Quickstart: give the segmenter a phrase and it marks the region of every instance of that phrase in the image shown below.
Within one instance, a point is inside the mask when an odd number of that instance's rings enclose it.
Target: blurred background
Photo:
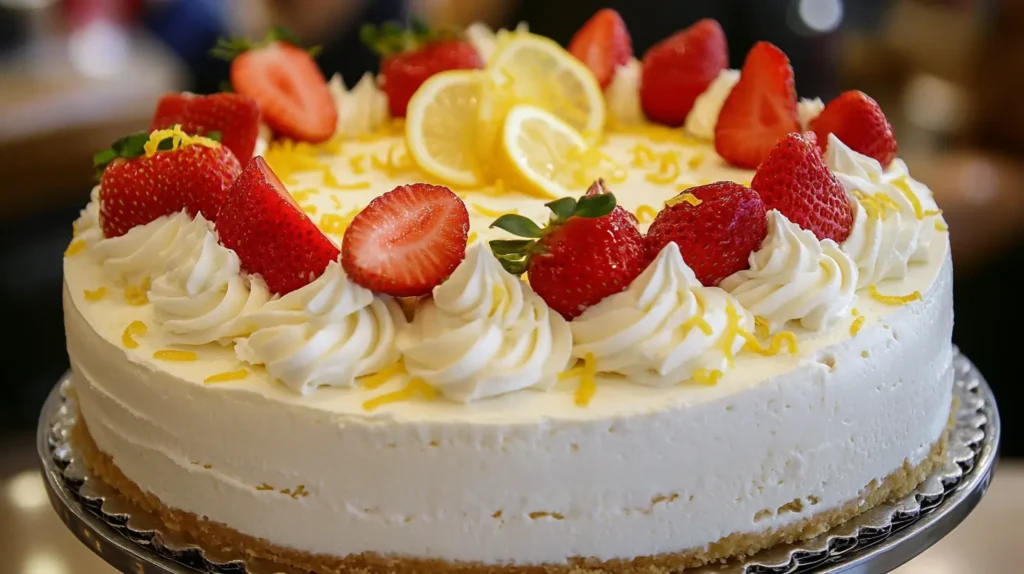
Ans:
[[[215,92],[227,77],[227,65],[206,55],[220,36],[262,37],[272,25],[286,26],[307,45],[323,45],[320,63],[327,77],[339,71],[350,86],[378,61],[357,39],[360,23],[404,19],[414,13],[437,25],[466,25],[479,20],[500,28],[528,20],[531,30],[566,44],[577,28],[600,7],[616,7],[629,26],[638,58],[652,44],[702,17],[715,17],[723,26],[729,39],[732,67],[739,67],[748,48],[759,39],[777,43],[792,59],[800,96],[828,99],[846,89],[859,88],[877,99],[894,125],[902,153],[915,177],[931,186],[950,226],[955,263],[956,319],[954,341],[974,360],[996,390],[1004,416],[1003,462],[992,495],[955,535],[901,570],[901,574],[964,572],[1018,572],[1024,555],[1015,521],[1024,516],[1024,466],[1010,458],[1024,456],[1024,420],[1012,416],[1021,397],[1018,336],[1008,329],[1021,325],[1014,278],[1024,264],[1024,104],[1024,2],[1015,0],[650,0],[553,2],[539,0],[0,0],[0,315],[8,326],[0,351],[5,371],[0,402],[0,573],[55,574],[110,572],[62,529],[48,506],[35,465],[32,443],[38,410],[54,382],[67,369],[60,297],[62,253],[71,238],[71,223],[87,201],[92,182],[91,155],[125,133],[146,128],[156,99],[166,91]],[[992,546],[982,555],[975,546],[980,542]]]

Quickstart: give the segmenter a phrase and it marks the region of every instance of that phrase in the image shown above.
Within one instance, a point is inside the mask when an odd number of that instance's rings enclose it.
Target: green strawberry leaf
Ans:
[[[247,51],[265,47],[275,42],[284,42],[301,48],[302,44],[294,33],[283,27],[273,27],[264,39],[257,41],[251,41],[245,38],[220,38],[215,45],[209,52],[210,56],[221,60],[232,61],[241,54]],[[312,57],[316,57],[322,49],[319,45],[307,49],[307,53]]]
[[[599,194],[582,197],[577,203],[573,216],[587,218],[598,218],[609,214],[616,206],[616,197],[611,193],[603,193]]]
[[[520,237],[533,238],[540,238],[543,234],[543,230],[534,222],[528,218],[521,215],[513,214],[504,214],[492,223],[489,227],[502,229]]]
[[[577,207],[577,201],[573,198],[569,197],[565,197],[545,204],[552,212],[556,221],[564,221],[573,215]]]
[[[514,255],[523,256],[528,252],[530,246],[536,242],[527,238],[523,240],[490,240],[489,245],[496,256]]]
[[[497,258],[502,267],[509,273],[518,276],[524,273],[528,270],[529,262],[529,257],[519,257],[508,255],[503,256],[498,256]]]

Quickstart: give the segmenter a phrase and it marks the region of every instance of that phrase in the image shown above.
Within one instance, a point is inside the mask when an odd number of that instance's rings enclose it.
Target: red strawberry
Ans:
[[[285,294],[307,285],[321,275],[329,263],[338,259],[339,250],[316,226],[301,209],[262,157],[258,156],[251,159],[229,192],[220,212],[216,226],[222,244],[236,252],[245,271],[261,276],[272,293]]]
[[[160,99],[150,126],[150,130],[169,128],[180,124],[184,132],[192,134],[206,135],[212,132],[220,132],[220,142],[232,151],[240,161],[248,161],[252,155],[258,135],[260,114],[258,106],[253,99],[241,94],[227,93],[219,93],[207,96],[201,96],[188,93],[175,93],[166,95]]]
[[[637,227],[640,223],[635,215],[620,205],[616,206],[609,215],[616,220],[616,225],[621,225],[630,224]],[[598,195],[612,192],[606,185],[603,179],[597,179],[588,189],[585,195],[590,196]]]
[[[775,46],[766,42],[758,42],[748,53],[739,80],[723,104],[715,129],[715,147],[719,155],[733,165],[754,170],[764,160],[780,138],[788,133],[799,131],[797,104],[793,71],[785,54]]]
[[[361,31],[362,41],[382,57],[380,72],[382,88],[388,97],[389,107],[392,117],[405,117],[409,100],[421,85],[430,77],[442,71],[483,68],[483,62],[476,50],[471,44],[449,33],[431,31],[422,22],[414,22],[411,30],[403,30],[393,23],[386,24],[380,28],[370,25],[364,25]]]
[[[641,105],[646,115],[650,120],[670,126],[682,126],[696,99],[728,64],[728,52],[725,34],[718,22],[712,19],[704,19],[651,47],[644,55],[640,91]]]
[[[208,220],[215,221],[228,190],[241,171],[240,164],[231,151],[223,146],[209,147],[202,145],[192,145],[171,151],[158,151],[150,157],[144,155],[144,145],[151,137],[146,133],[139,133],[119,140],[110,149],[100,153],[94,159],[95,166],[102,169],[100,198],[100,216],[101,226],[105,237],[116,237],[127,233],[131,228],[148,223],[161,216],[172,214],[186,208],[191,215],[202,213]]]
[[[234,57],[231,67],[231,82],[235,90],[252,98],[258,105],[264,120],[276,133],[292,139],[318,143],[329,139],[335,131],[337,119],[337,111],[323,75],[309,53],[286,41],[274,41],[247,50]]]
[[[814,233],[819,240],[831,239],[841,244],[849,235],[853,220],[852,209],[843,187],[826,165],[818,148],[797,133],[790,133],[783,138],[759,167],[750,186],[760,195],[767,210],[776,209],[797,225]]]
[[[371,290],[399,297],[426,295],[447,278],[465,257],[469,226],[469,216],[465,204],[447,188],[423,183],[401,186],[376,198],[354,218],[345,233],[342,248],[342,263],[351,280]]]
[[[761,199],[755,191],[733,182],[722,181],[685,190],[701,201],[697,206],[685,201],[670,201],[651,224],[645,239],[645,247],[648,260],[654,260],[667,243],[677,243],[684,260],[694,272],[698,280],[705,286],[717,285],[725,277],[748,268],[750,254],[759,248],[767,234],[766,209]]]
[[[611,82],[617,68],[629,62],[633,56],[632,42],[627,27],[618,12],[613,9],[605,8],[595,13],[573,37],[569,45],[569,51],[592,71],[602,88],[606,88]]]
[[[888,166],[897,155],[898,146],[891,126],[876,101],[860,91],[847,91],[828,103],[820,115],[809,126],[817,134],[820,148],[826,149],[828,144],[828,134],[833,133],[852,150],[877,160],[884,167]]]
[[[625,211],[616,211],[616,200],[612,193],[593,192],[579,199],[565,198],[547,203],[554,215],[543,230],[529,219],[518,215],[503,215],[491,225],[530,239],[520,240],[493,240],[490,246],[507,271],[517,275],[527,272],[532,287],[551,308],[570,320],[608,296],[625,290],[645,267],[643,237]],[[592,189],[603,189],[599,181]]]

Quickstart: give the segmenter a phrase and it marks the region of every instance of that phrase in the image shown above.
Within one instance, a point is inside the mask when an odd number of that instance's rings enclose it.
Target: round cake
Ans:
[[[582,28],[567,51],[526,31],[408,32],[396,53],[391,30],[364,33],[384,54],[380,77],[367,76],[349,91],[337,78],[326,83],[305,51],[275,37],[234,56],[231,94],[166,96],[157,107],[151,131],[124,139],[96,158],[102,175],[65,255],[64,310],[75,394],[81,410],[76,440],[92,472],[174,528],[217,546],[317,572],[672,572],[816,535],[882,502],[907,495],[942,461],[952,395],[952,267],[945,225],[928,188],[910,176],[878,104],[858,91],[828,102],[797,100],[786,56],[768,43],[754,46],[741,70],[729,70],[722,31],[713,21],[699,21],[634,60],[622,19],[604,9]]]

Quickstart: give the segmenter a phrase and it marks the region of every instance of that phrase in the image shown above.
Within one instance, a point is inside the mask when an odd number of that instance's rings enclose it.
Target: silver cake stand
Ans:
[[[928,548],[955,528],[976,507],[990,484],[998,452],[1000,425],[995,399],[983,377],[968,359],[954,351],[955,394],[960,400],[948,445],[949,463],[931,475],[913,494],[894,503],[882,505],[814,539],[792,545],[777,546],[752,557],[697,569],[691,572],[740,574],[871,573],[889,572]],[[69,374],[65,376],[52,391],[42,410],[37,432],[37,446],[51,503],[68,528],[85,544],[119,571],[135,574],[194,574],[198,572],[232,574],[303,574],[298,571],[238,555],[230,555],[185,536],[164,529],[160,522],[87,473],[70,439],[78,409],[69,393]]]

